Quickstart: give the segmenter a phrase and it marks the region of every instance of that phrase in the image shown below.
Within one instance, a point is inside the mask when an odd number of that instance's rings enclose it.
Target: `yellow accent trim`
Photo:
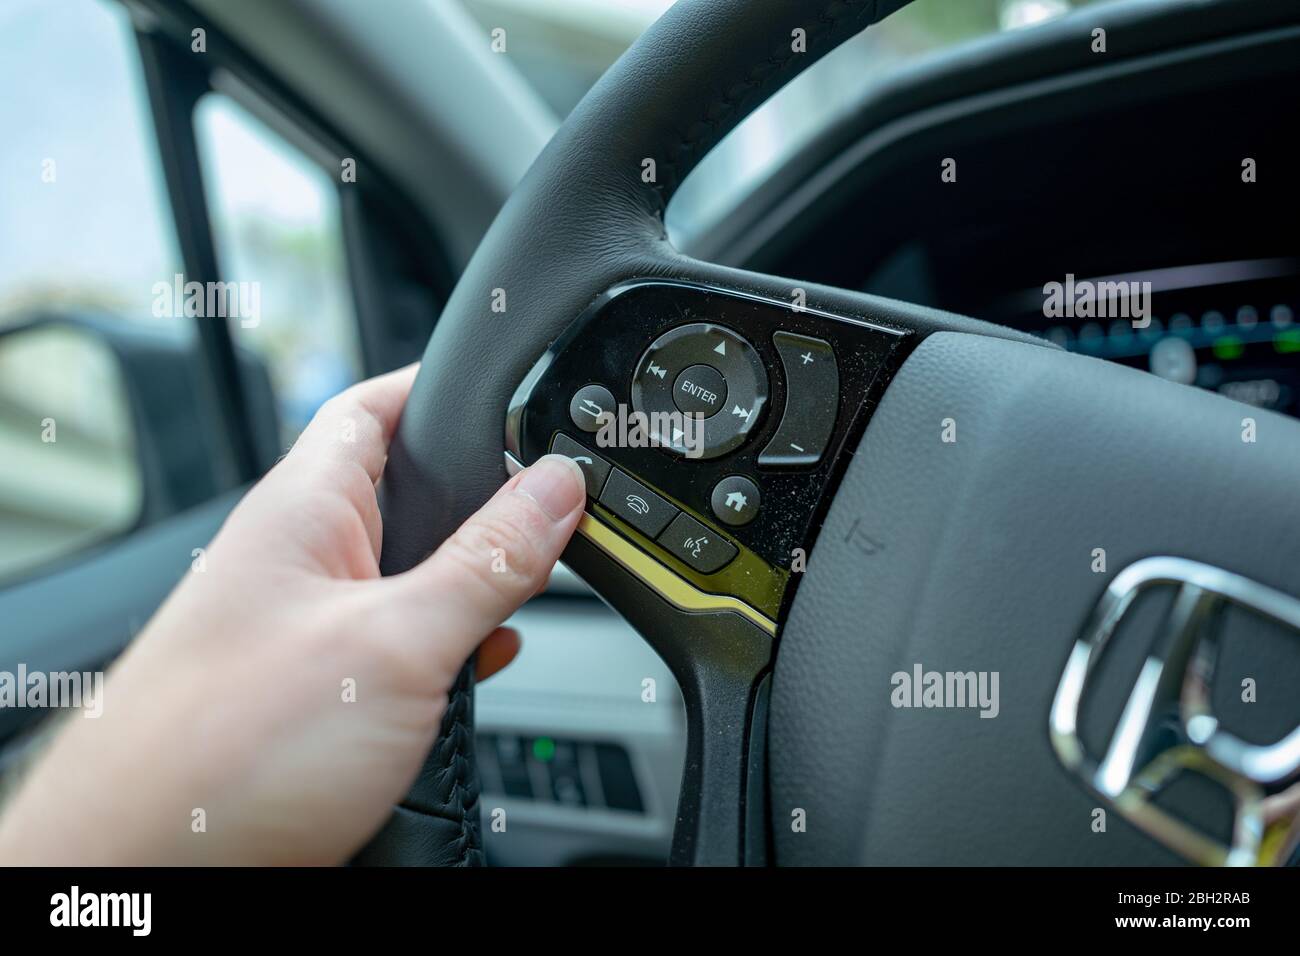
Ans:
[[[729,610],[740,614],[772,636],[776,634],[777,627],[775,622],[748,604],[733,596],[711,594],[698,589],[589,513],[585,513],[576,530],[672,604],[685,611],[702,612]]]

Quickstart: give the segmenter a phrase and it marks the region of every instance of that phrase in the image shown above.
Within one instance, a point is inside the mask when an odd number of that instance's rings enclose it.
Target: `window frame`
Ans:
[[[357,149],[212,24],[181,0],[118,0],[132,15],[168,193],[187,281],[224,281],[201,164],[195,118],[199,102],[207,93],[219,93],[244,108],[323,171],[335,185],[347,277],[365,376],[375,375],[419,359],[456,278],[445,244],[361,149]],[[203,387],[212,409],[212,426],[224,451],[219,467],[219,487],[233,487],[256,480],[274,463],[250,415],[249,384],[241,373],[235,338],[226,323],[195,319],[203,362]],[[344,158],[355,159],[359,173],[356,182],[343,183],[340,168]],[[191,53],[191,30],[205,30],[206,53]]]

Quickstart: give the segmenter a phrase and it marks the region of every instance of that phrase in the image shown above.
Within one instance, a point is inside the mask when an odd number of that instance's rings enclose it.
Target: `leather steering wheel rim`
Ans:
[[[385,527],[381,572],[398,574],[423,560],[506,480],[500,438],[509,400],[523,376],[564,328],[604,291],[628,279],[650,277],[714,278],[733,288],[759,290],[772,287],[755,277],[685,259],[667,241],[663,218],[670,197],[701,158],[760,103],[821,56],[908,2],[904,0],[833,0],[815,5],[786,0],[754,4],[741,0],[683,0],[652,25],[579,103],[504,206],[462,275],[431,337],[386,466],[380,495]],[[471,668],[453,687],[439,740],[412,794],[361,858],[365,862],[470,865],[483,863],[477,816],[478,781],[473,762]],[[802,24],[807,31],[807,53],[792,51],[789,31]],[[498,288],[506,293],[506,312],[492,312],[492,298]],[[655,181],[642,180],[642,161],[656,159]]]
[[[961,509],[963,494],[983,494],[989,515],[1015,526],[1021,512],[1042,523],[1041,553],[1055,555],[1063,519],[1033,486],[994,486],[994,465],[1042,469],[1013,438],[1028,429],[1057,460],[1084,460],[1115,444],[1130,483],[1164,483],[1172,456],[1205,474],[1171,501],[1140,500],[1113,521],[1068,525],[1070,548],[1108,532],[1114,555],[1179,554],[1231,566],[1283,590],[1296,584],[1242,545],[1224,544],[1222,528],[1231,520],[1243,540],[1270,527],[1260,511],[1220,505],[1212,527],[1188,529],[1177,522],[1233,470],[1204,429],[1212,421],[1234,436],[1240,407],[1127,370],[1068,355],[1006,328],[850,291],[801,283],[810,308],[909,332],[915,339],[829,509],[809,569],[784,620],[771,700],[770,744],[763,744],[765,688],[773,647],[735,622],[722,623],[709,647],[689,647],[654,623],[653,599],[614,577],[600,587],[601,555],[577,536],[565,558],[641,630],[675,671],[688,706],[688,758],[672,858],[677,862],[730,863],[761,860],[768,836],[753,829],[758,805],[778,862],[979,861],[988,844],[964,831],[939,826],[909,858],[889,831],[910,803],[904,790],[883,784],[877,768],[901,759],[889,743],[913,731],[886,733],[865,749],[832,729],[848,718],[868,728],[898,725],[887,695],[860,690],[936,649],[917,634],[951,633],[967,615],[981,615],[971,644],[997,656],[996,604],[989,581],[937,598],[927,547],[945,546],[961,561],[978,563],[979,518]],[[829,51],[909,1],[681,0],[646,32],[582,100],[509,199],[461,277],[434,331],[392,447],[380,491],[384,521],[383,574],[407,571],[437,547],[506,480],[501,432],[515,391],[548,348],[612,289],[635,280],[676,280],[783,302],[796,282],[691,260],[668,243],[663,213],[675,190],[703,156],[769,95]],[[1019,745],[1053,769],[1030,779],[1003,765],[980,779],[975,805],[994,814],[1021,793],[1038,809],[1035,836],[1061,854],[1080,853],[1074,838],[1047,837],[1059,805],[1085,814],[1096,802],[1053,759],[1045,720],[1068,645],[1103,581],[1073,572],[1035,581],[1032,567],[1014,581],[999,581],[1028,618],[1050,626],[1055,644],[1019,648],[1028,664],[998,657],[1002,670],[1033,686],[1006,708],[1024,723]],[[467,865],[483,863],[472,733],[473,674],[468,666],[453,690],[440,737],[409,797],[359,858],[362,862]],[[1259,456],[1247,484],[1295,529],[1300,512],[1277,493],[1300,463],[1298,439]],[[1159,460],[1109,427],[1094,427],[1087,415],[1112,424],[1136,406],[1172,439]],[[918,446],[917,436],[949,418],[978,424],[962,458]],[[961,754],[899,770],[899,784],[924,793]],[[1148,840],[1127,831],[1108,847],[1109,859],[1151,861]],[[1026,406],[1084,433],[1077,449],[1040,430]],[[784,823],[797,810],[820,822],[803,841],[791,838]],[[980,720],[947,736],[980,750]],[[1098,502],[1115,487],[1111,475],[1078,492]],[[1275,432],[1297,439],[1297,423],[1265,415]],[[886,540],[891,560],[882,566],[864,540]],[[1300,559],[1295,539],[1273,542],[1274,553]],[[806,51],[790,42],[795,28],[806,30]],[[972,807],[954,799],[952,820]],[[880,512],[882,495],[898,508]]]

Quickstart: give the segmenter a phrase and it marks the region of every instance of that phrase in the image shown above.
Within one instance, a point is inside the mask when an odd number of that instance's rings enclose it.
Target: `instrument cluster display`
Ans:
[[[1248,262],[1224,263],[1076,281],[1073,276],[1030,293],[1015,295],[1017,320],[1011,323],[1073,351],[1133,366],[1177,382],[1213,390],[1243,403],[1300,417],[1300,277],[1294,260],[1259,260]],[[1113,293],[1123,289],[1123,301],[1097,293]],[[1036,300],[1034,312],[1029,311],[1031,298]]]

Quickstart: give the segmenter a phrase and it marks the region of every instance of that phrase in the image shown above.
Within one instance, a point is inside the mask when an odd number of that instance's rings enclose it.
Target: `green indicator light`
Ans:
[[[553,760],[556,750],[554,739],[547,737],[536,738],[533,744],[533,755],[539,762],[548,763]]]
[[[1240,358],[1244,352],[1244,345],[1241,339],[1234,336],[1225,336],[1216,340],[1213,345],[1213,351],[1216,357],[1221,360],[1230,360]]]
[[[1279,333],[1275,336],[1274,343],[1275,351],[1281,354],[1290,354],[1300,352],[1300,329],[1291,329]]]

